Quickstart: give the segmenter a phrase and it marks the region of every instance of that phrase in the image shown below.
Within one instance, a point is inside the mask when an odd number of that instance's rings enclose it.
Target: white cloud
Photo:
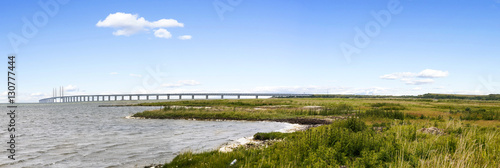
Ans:
[[[429,78],[443,78],[448,76],[449,75],[448,71],[444,71],[428,69],[426,69],[418,73],[408,72],[400,72],[389,74],[384,75],[379,77],[379,78],[389,80],[394,80],[399,79],[403,82],[408,85],[418,85],[429,84],[434,83],[434,80]],[[419,78],[425,78],[423,79],[417,79]]]
[[[327,92],[330,94],[345,94],[368,95],[380,95],[387,94],[388,89],[379,87],[361,88],[339,87],[316,86],[312,85],[313,86],[269,86],[257,87],[248,91],[248,92],[259,93],[295,93],[318,94],[326,94]]]
[[[79,88],[77,86],[73,85],[67,85],[69,86],[64,86],[63,88],[65,92],[72,92],[79,91]]]
[[[411,78],[413,79],[402,79],[402,81],[409,85],[418,85],[429,84],[434,83],[434,80],[432,79],[415,79]]]
[[[148,21],[143,17],[139,17],[137,14],[133,14],[117,12],[118,13],[110,14],[103,20],[99,20],[96,26],[99,27],[109,27],[117,29],[117,30],[113,32],[113,35],[118,36],[129,36],[137,33],[143,31],[150,31],[148,30],[153,29],[160,28],[155,31],[155,36],[157,31],[163,28],[172,27],[184,27],[184,23],[180,23],[176,20],[172,19],[161,19],[157,21],[152,22]]]
[[[387,74],[379,77],[382,79],[388,79],[392,80],[397,79],[401,79],[417,77],[422,78],[440,78],[447,77],[449,74],[449,72],[447,71],[434,70],[430,69],[426,69],[418,73],[406,72],[400,72],[389,74]]]
[[[143,76],[139,74],[129,74],[130,76],[135,77],[139,77],[139,78]]]
[[[116,75],[120,73],[115,72],[112,72],[108,74],[112,75]]]
[[[394,73],[381,76],[380,77],[380,78],[385,79],[387,79],[391,80],[403,78],[413,77],[417,74],[409,72],[397,72],[399,73]]]
[[[154,33],[155,37],[161,38],[165,38],[168,39],[172,37],[171,33],[166,30],[166,29],[161,28],[157,30]]]
[[[411,89],[414,91],[418,91],[423,89],[420,87],[416,87]]]
[[[448,71],[444,71],[428,69],[424,69],[426,70],[421,71],[417,76],[421,78],[438,78],[447,77],[449,75]]]
[[[185,35],[177,37],[181,40],[188,40],[192,38],[192,36],[190,35]]]
[[[162,87],[174,87],[191,86],[200,85],[201,83],[197,81],[193,80],[180,80],[182,81],[178,81],[175,83],[168,83],[162,84]]]

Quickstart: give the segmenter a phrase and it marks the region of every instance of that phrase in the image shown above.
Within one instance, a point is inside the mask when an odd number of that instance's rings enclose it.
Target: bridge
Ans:
[[[122,94],[100,95],[83,95],[63,96],[40,99],[38,103],[59,103],[82,102],[87,102],[110,101],[143,100],[170,100],[175,99],[180,100],[187,97],[189,99],[220,99],[231,98],[240,99],[243,97],[259,99],[257,98],[261,97],[288,98],[291,97],[305,97],[312,96],[312,94],[293,94],[271,93],[169,93],[167,94]]]

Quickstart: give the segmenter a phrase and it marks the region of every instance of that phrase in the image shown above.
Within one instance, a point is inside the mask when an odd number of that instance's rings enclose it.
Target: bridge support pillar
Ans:
[[[181,100],[182,99],[182,95],[179,95],[179,99]]]
[[[209,99],[209,95],[206,95],[206,99]]]
[[[167,95],[167,100],[171,99],[170,98],[170,95]]]
[[[256,99],[258,99],[258,95],[256,95]]]
[[[137,99],[140,100],[140,96],[137,96]]]
[[[221,99],[224,99],[224,95],[221,95]]]
[[[149,95],[146,95],[146,100],[149,100]]]
[[[240,99],[240,95],[239,96],[238,94],[237,99]]]
[[[194,95],[192,95],[192,99],[194,99]]]
[[[159,100],[159,95],[156,95],[156,100]]]

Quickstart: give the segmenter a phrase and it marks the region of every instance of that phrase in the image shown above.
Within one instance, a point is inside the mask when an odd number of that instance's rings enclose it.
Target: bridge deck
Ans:
[[[141,97],[143,98],[142,100],[170,100],[172,96],[175,98],[180,99],[184,96],[191,96],[191,99],[196,99],[195,95],[196,96],[204,96],[203,99],[209,99],[210,96],[217,96],[217,98],[224,99],[224,96],[236,96],[237,99],[239,99],[243,96],[250,97],[248,96],[254,97],[258,100],[259,96],[282,97],[305,97],[313,95],[311,94],[293,94],[271,93],[165,93],[161,94],[123,94],[101,95],[77,95],[71,96],[53,97],[41,99],[40,98],[39,103],[56,103],[79,102],[106,101],[113,101],[136,100],[141,100]]]

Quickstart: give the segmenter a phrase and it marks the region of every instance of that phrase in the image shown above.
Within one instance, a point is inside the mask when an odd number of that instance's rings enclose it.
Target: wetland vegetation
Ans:
[[[323,121],[315,124],[321,124],[306,130],[289,133],[258,133],[254,135],[254,140],[273,141],[267,146],[242,146],[230,152],[208,151],[200,153],[184,152],[162,167],[345,167],[500,167],[500,101],[494,100],[386,98],[283,98],[282,99],[206,100],[177,101],[156,103],[144,103],[139,105],[165,106],[160,110],[136,113],[133,117],[156,118],[193,119],[263,120],[276,121]]]

